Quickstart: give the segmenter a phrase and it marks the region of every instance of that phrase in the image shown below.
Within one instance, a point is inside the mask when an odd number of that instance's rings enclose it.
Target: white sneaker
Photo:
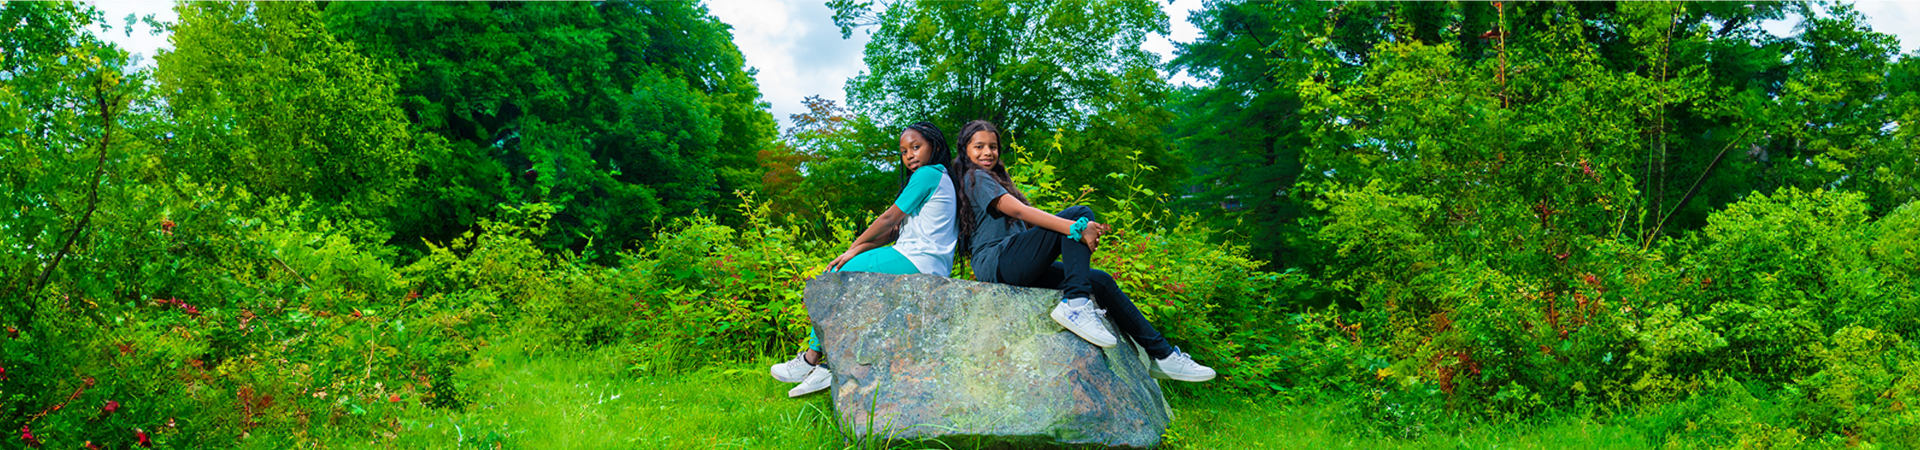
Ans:
[[[795,383],[803,381],[809,372],[815,368],[816,364],[808,364],[804,357],[807,351],[803,350],[791,360],[773,365],[771,369],[772,376],[779,381],[789,383]]]
[[[789,398],[797,397],[816,392],[828,389],[831,385],[832,375],[827,367],[819,366],[815,366],[805,377],[803,381],[797,386],[788,391]]]
[[[1190,355],[1181,351],[1176,347],[1168,357],[1154,360],[1150,367],[1150,375],[1155,378],[1192,382],[1203,382],[1213,379],[1216,375],[1216,371],[1193,361]]]
[[[1084,299],[1073,299],[1085,301],[1082,307],[1071,307],[1067,301],[1060,302],[1052,311],[1050,315],[1058,323],[1068,330],[1081,337],[1090,343],[1102,348],[1112,348],[1117,344],[1117,340],[1102,324],[1101,317],[1105,314],[1105,310],[1093,309],[1091,301]]]

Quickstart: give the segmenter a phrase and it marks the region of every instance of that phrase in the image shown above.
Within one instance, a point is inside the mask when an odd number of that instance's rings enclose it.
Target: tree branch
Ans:
[[[1677,211],[1685,206],[1696,193],[1702,183],[1717,167],[1724,156],[1731,148],[1739,143],[1752,126],[1750,125],[1738,135],[1725,147],[1719,152],[1680,200],[1670,211],[1663,215],[1655,227],[1647,236],[1643,248],[1650,246],[1652,240],[1659,236],[1665,225]]]
[[[98,207],[98,190],[105,171],[105,164],[112,137],[113,103],[118,103],[118,97],[109,99],[104,91],[106,80],[102,79],[95,86],[95,100],[100,108],[103,127],[103,133],[93,178],[88,192],[88,207],[69,233],[64,243],[44,270],[30,292],[37,293],[46,287],[52,273],[70,251],[73,244],[84,229],[89,225],[91,217]]]

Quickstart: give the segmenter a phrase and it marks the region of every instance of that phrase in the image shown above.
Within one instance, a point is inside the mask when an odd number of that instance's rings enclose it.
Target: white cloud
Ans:
[[[1865,16],[1867,25],[1874,31],[1893,35],[1900,41],[1900,54],[1913,54],[1920,45],[1920,21],[1920,3],[1905,1],[1890,1],[1871,0],[1854,2],[1855,9]],[[1760,24],[1763,29],[1777,36],[1791,36],[1797,33],[1800,20],[1796,17],[1783,20],[1771,20]]]
[[[1866,16],[1868,24],[1873,30],[1894,35],[1900,40],[1902,54],[1913,54],[1920,45],[1920,3],[1905,1],[1862,1],[1855,3],[1857,10]]]
[[[1189,14],[1204,8],[1202,0],[1174,0],[1169,3],[1164,3],[1160,6],[1170,19],[1170,34],[1165,36],[1154,34],[1149,35],[1141,48],[1161,55],[1161,63],[1169,62],[1174,56],[1175,43],[1191,43],[1201,37],[1200,30],[1188,21]],[[1183,71],[1171,75],[1169,83],[1175,85],[1186,84],[1193,86],[1201,83],[1196,79]]]
[[[850,39],[842,39],[838,27],[831,22],[832,12],[822,0],[711,0],[708,5],[711,14],[732,26],[735,43],[742,53],[748,66],[758,69],[757,79],[765,101],[771,103],[771,112],[783,130],[791,124],[789,116],[804,111],[802,99],[815,94],[845,105],[844,86],[847,80],[865,69],[862,57],[868,38],[868,29],[856,30]]]
[[[162,22],[173,22],[178,16],[172,9],[175,3],[171,0],[100,0],[86,2],[101,11],[104,24],[112,27],[111,31],[104,31],[97,25],[88,29],[96,36],[116,45],[140,62],[137,67],[151,67],[159,50],[172,48],[167,34],[153,35],[154,29],[139,20],[149,15]],[[126,18],[130,14],[135,15],[136,22],[129,31]]]

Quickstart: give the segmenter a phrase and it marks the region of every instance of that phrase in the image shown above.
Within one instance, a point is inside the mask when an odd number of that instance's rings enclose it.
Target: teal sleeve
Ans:
[[[893,204],[910,216],[917,215],[923,205],[927,202],[938,187],[940,178],[946,175],[936,166],[926,166],[915,170],[906,187]]]

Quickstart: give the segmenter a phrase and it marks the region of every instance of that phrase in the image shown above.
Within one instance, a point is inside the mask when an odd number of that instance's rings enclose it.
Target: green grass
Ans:
[[[461,377],[468,406],[462,411],[417,409],[398,421],[398,438],[339,443],[343,447],[428,448],[573,449],[848,449],[833,418],[827,394],[789,400],[784,393],[792,385],[778,382],[764,374],[769,361],[718,365],[690,373],[670,375],[630,375],[614,357],[595,353],[568,353],[527,356],[516,350],[487,351]],[[1279,406],[1277,402],[1176,389],[1170,399],[1176,415],[1165,449],[1243,448],[1306,449],[1358,448],[1413,449],[1647,448],[1651,445],[1628,428],[1573,419],[1541,425],[1470,428],[1452,435],[1430,434],[1418,439],[1392,439],[1362,436],[1342,431],[1339,409],[1327,405]],[[935,441],[912,447],[944,447]]]
[[[630,376],[620,367],[618,359],[601,354],[574,354],[531,357],[492,352],[463,375],[468,404],[464,411],[429,411],[413,419],[392,446],[399,448],[497,448],[553,449],[688,448],[818,449],[842,446],[832,419],[829,396],[817,395],[791,400],[784,393],[790,386],[769,378],[760,364],[735,364],[670,376]]]
[[[1176,410],[1176,419],[1168,434],[1167,449],[1218,449],[1241,448],[1284,449],[1577,449],[1583,450],[1639,449],[1652,447],[1636,431],[1617,425],[1601,425],[1575,418],[1528,426],[1508,425],[1470,428],[1458,433],[1431,433],[1416,439],[1396,439],[1362,436],[1350,431],[1355,426],[1342,422],[1353,420],[1340,414],[1340,408],[1315,405],[1286,407],[1263,404],[1253,399],[1218,396],[1178,397],[1169,398]]]

